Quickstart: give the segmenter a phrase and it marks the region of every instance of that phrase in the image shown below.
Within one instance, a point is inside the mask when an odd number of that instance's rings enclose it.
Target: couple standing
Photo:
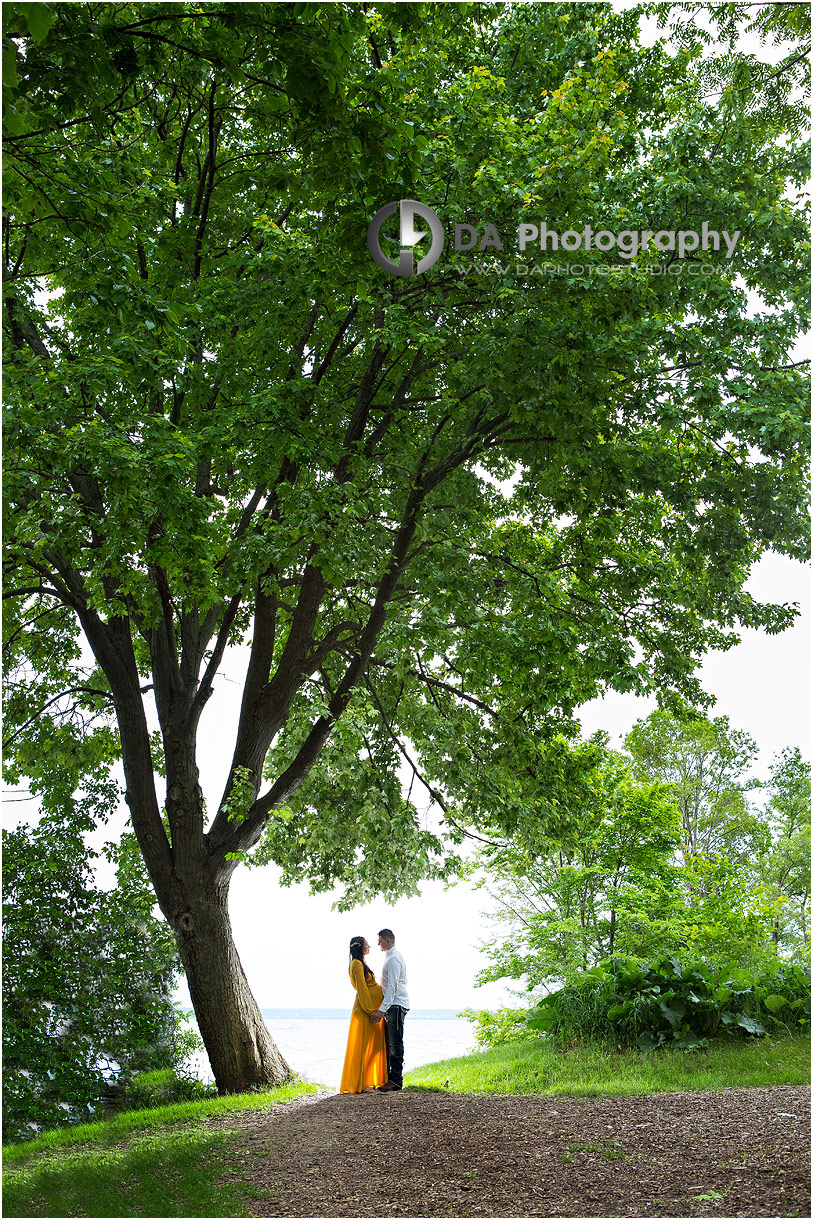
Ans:
[[[340,1088],[341,1093],[383,1092],[396,1091],[402,1089],[404,1019],[409,1007],[405,961],[401,953],[395,947],[395,938],[391,929],[385,928],[379,932],[378,945],[385,954],[380,985],[364,959],[371,948],[364,937],[353,937],[350,942],[350,978],[356,992]]]

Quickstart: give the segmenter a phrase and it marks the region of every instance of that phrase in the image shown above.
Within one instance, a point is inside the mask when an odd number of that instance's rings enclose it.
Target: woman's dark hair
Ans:
[[[350,959],[360,961],[364,970],[365,982],[375,978],[374,974],[364,961],[363,956],[363,947],[365,938],[361,936],[351,938],[350,945]]]

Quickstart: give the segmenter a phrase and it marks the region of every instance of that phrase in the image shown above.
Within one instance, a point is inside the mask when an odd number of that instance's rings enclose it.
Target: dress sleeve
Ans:
[[[351,979],[357,992],[360,1005],[366,1013],[371,1014],[376,1011],[378,1006],[372,1001],[364,974],[363,964],[355,959],[350,966]]]

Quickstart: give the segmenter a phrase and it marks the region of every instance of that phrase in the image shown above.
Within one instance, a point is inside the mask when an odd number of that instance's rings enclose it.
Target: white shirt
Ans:
[[[381,985],[384,992],[384,997],[380,1007],[381,1011],[385,1012],[394,1005],[409,1009],[409,997],[407,991],[407,983],[406,966],[403,956],[397,948],[393,947],[386,953],[381,976]]]

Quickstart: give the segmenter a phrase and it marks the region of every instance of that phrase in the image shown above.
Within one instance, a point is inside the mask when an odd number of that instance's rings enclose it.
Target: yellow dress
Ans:
[[[368,1087],[377,1087],[388,1080],[384,1021],[372,1022],[369,1015],[378,1010],[383,1000],[383,990],[374,978],[365,982],[363,963],[354,959],[350,964],[350,979],[356,991],[356,999],[352,1010],[348,1040],[340,1087],[340,1093],[358,1094]]]

